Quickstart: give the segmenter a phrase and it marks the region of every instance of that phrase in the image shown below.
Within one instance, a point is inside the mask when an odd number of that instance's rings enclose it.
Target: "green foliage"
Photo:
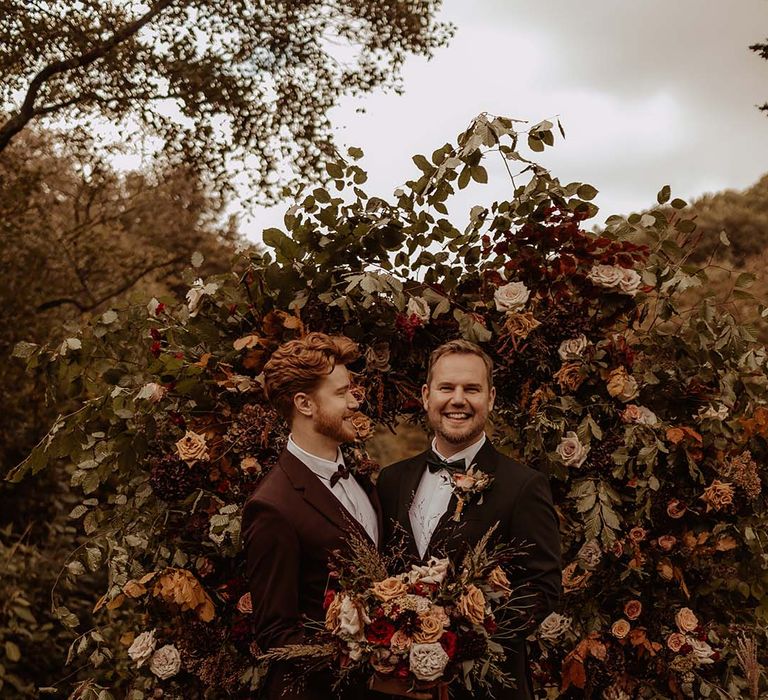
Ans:
[[[563,185],[519,149],[539,152],[555,143],[550,121],[526,129],[513,120],[482,114],[456,140],[414,160],[418,172],[388,200],[366,194],[357,150],[329,165],[330,185],[302,193],[284,217],[285,229],[264,232],[269,252],[248,254],[237,271],[190,283],[186,302],[127,306],[95,319],[62,344],[16,349],[30,367],[75,386],[81,401],[8,476],[15,481],[63,461],[86,498],[76,513],[90,539],[72,573],[102,567],[110,578],[96,609],[100,627],[132,635],[151,630],[181,651],[182,672],[165,682],[127,660],[124,648],[113,648],[115,661],[131,671],[116,682],[133,697],[146,697],[156,685],[189,698],[205,689],[216,695],[259,684],[260,674],[249,639],[242,561],[235,556],[241,503],[284,445],[285,428],[264,401],[260,372],[270,353],[283,341],[309,330],[348,334],[365,349],[365,362],[356,368],[363,410],[381,426],[420,412],[418,392],[431,348],[459,334],[481,343],[496,360],[496,437],[510,453],[553,476],[553,489],[562,520],[565,594],[558,634],[541,635],[533,662],[536,679],[555,697],[581,692],[665,697],[740,696],[751,680],[734,653],[742,633],[758,640],[758,668],[765,666],[768,519],[765,498],[768,428],[766,352],[749,329],[706,297],[687,310],[678,305],[686,290],[707,284],[708,266],[690,261],[690,235],[696,227],[683,203],[663,188],[657,208],[642,215],[608,217],[603,232],[584,231],[584,222],[595,214],[595,188],[576,182]],[[511,199],[473,207],[462,229],[447,219],[446,203],[456,190],[487,179],[487,158],[502,158],[514,183]],[[354,460],[369,468],[364,451],[356,445]],[[675,651],[673,634],[688,634]],[[114,617],[133,610],[143,619]],[[181,438],[197,445],[193,458]]]

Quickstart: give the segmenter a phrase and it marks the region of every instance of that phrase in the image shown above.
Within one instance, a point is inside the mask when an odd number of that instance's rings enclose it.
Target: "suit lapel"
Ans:
[[[309,468],[295,456],[286,450],[284,450],[278,462],[278,466],[282,469],[296,490],[302,493],[305,502],[319,512],[331,523],[344,532],[348,532],[351,527],[356,527],[359,532],[370,539],[369,535],[351,514],[347,511],[333,494]]]
[[[380,500],[376,489],[372,481],[366,476],[357,477],[359,476],[353,476],[366,494],[367,495],[376,515],[378,542],[383,543],[383,513]]]
[[[434,550],[440,550],[457,530],[462,535],[462,539],[466,539],[466,533],[463,527],[467,511],[478,507],[476,502],[477,496],[473,496],[471,503],[464,505],[461,517],[458,522],[454,520],[454,516],[458,502],[458,497],[453,493],[445,512],[440,519],[434,531],[424,556],[425,560],[434,554]],[[476,469],[492,475],[496,472],[498,453],[487,437],[485,442],[478,452],[470,466],[474,465]],[[489,490],[493,489],[492,483]]]
[[[427,451],[414,458],[411,467],[403,471],[398,490],[398,505],[397,520],[406,535],[406,553],[416,559],[420,559],[413,532],[410,517],[410,507],[426,467],[426,459]]]

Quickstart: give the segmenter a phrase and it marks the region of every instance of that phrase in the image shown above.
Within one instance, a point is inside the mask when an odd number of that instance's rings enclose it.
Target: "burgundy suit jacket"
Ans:
[[[285,449],[275,466],[263,479],[246,502],[243,514],[243,538],[247,560],[247,574],[252,601],[256,638],[262,650],[304,641],[303,621],[324,621],[323,601],[328,585],[328,559],[330,552],[345,547],[350,526],[369,538],[365,531],[310,469]],[[296,675],[298,669],[276,664],[267,681],[266,697],[277,699],[323,700],[332,698],[329,674],[309,674],[304,690],[290,690],[288,674]],[[376,492],[369,480],[361,478],[358,482],[369,497],[379,522],[379,542],[382,538],[381,511]],[[356,698],[365,695],[363,691],[354,693]]]
[[[525,636],[555,608],[561,590],[561,569],[559,528],[547,477],[543,474],[501,454],[487,439],[474,460],[479,469],[493,476],[494,480],[490,488],[483,493],[483,504],[471,501],[464,507],[459,523],[452,520],[457,500],[453,494],[448,507],[436,527],[424,558],[432,556],[449,556],[455,565],[460,565],[467,548],[474,545],[493,525],[498,524],[495,536],[497,542],[526,542],[530,547],[517,563],[519,569],[509,572],[512,585],[526,585],[530,595],[531,615],[530,627],[516,638],[505,643],[507,655],[505,669],[516,679],[517,689],[496,688],[494,696],[497,700],[534,700],[528,663]],[[386,468],[380,474],[377,487],[384,515],[385,538],[382,547],[395,542],[403,531],[406,535],[406,557],[409,563],[421,562],[413,536],[409,515],[410,506],[425,469],[427,451]],[[452,696],[457,700],[463,700],[468,694],[458,687]]]

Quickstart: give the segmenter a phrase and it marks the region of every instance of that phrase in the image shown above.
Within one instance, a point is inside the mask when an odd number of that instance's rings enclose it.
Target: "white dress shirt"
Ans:
[[[339,464],[345,464],[341,451],[337,449],[336,459],[332,461],[321,458],[304,450],[289,436],[287,450],[308,467],[319,479],[324,486],[333,494],[343,507],[364,529],[376,545],[378,545],[378,524],[375,511],[367,495],[356,479],[352,476],[339,479],[332,488],[330,481],[332,475],[337,472]]]
[[[432,473],[427,467],[424,472],[416,491],[409,512],[410,523],[419,555],[423,558],[436,527],[448,507],[453,491],[452,481],[449,473],[445,468]],[[467,466],[471,465],[478,452],[487,439],[484,433],[479,440],[463,450],[449,457],[445,457],[437,451],[434,438],[432,444],[432,450],[442,459],[446,461],[455,461],[463,458]]]

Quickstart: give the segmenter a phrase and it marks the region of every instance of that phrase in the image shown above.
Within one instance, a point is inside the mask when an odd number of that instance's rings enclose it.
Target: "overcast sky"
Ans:
[[[652,204],[661,185],[670,184],[675,195],[687,198],[727,188],[746,188],[768,170],[768,116],[754,107],[768,101],[768,64],[747,47],[768,37],[768,0],[471,0],[446,0],[441,16],[458,26],[454,40],[430,61],[412,57],[404,69],[405,95],[377,94],[345,102],[332,113],[339,143],[363,147],[366,155],[363,165],[370,173],[368,192],[387,196],[415,171],[409,157],[416,152],[429,153],[464,129],[473,116],[483,111],[537,122],[559,116],[567,136],[539,159],[563,181],[587,181],[599,188],[597,223],[613,213],[628,213]],[[490,166],[492,186],[476,189],[459,202],[468,206],[508,196],[508,182]],[[250,238],[258,239],[264,226],[280,225],[284,206],[259,210],[241,223]]]

